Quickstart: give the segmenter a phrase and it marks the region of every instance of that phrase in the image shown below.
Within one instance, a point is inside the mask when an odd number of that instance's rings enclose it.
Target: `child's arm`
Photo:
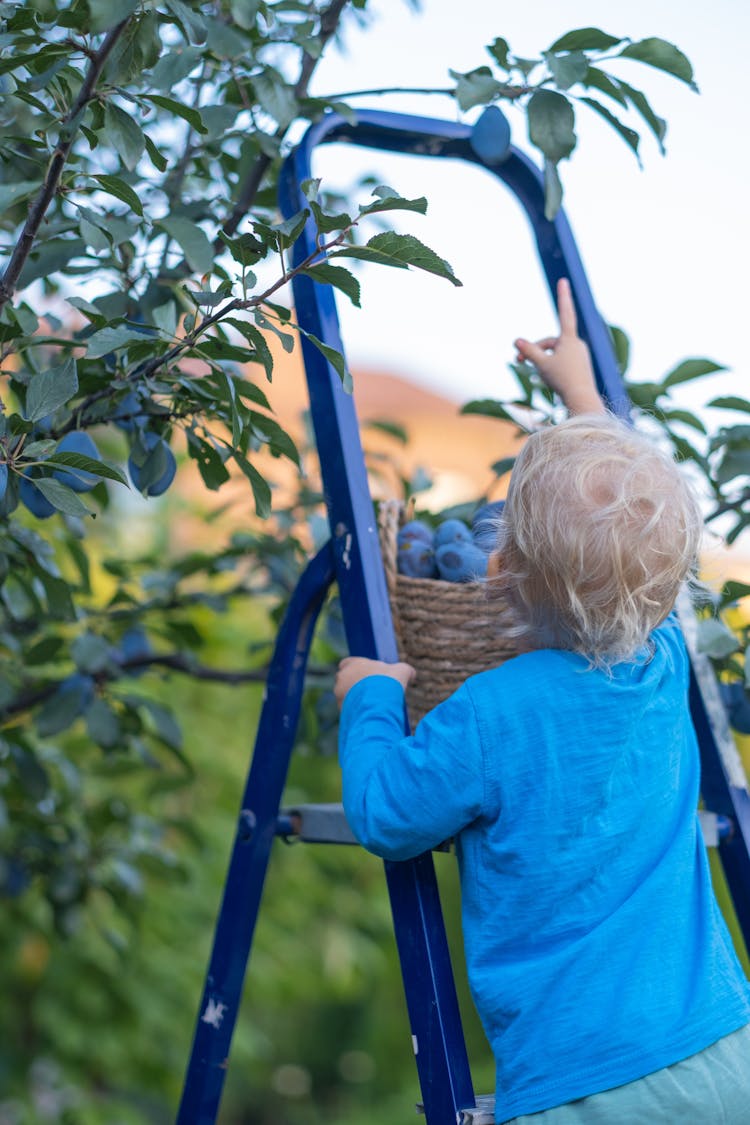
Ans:
[[[597,389],[588,347],[578,335],[576,314],[568,279],[558,281],[557,294],[560,333],[558,337],[549,337],[533,343],[521,338],[515,341],[519,361],[525,360],[534,364],[545,383],[559,395],[570,414],[601,413],[607,411]]]

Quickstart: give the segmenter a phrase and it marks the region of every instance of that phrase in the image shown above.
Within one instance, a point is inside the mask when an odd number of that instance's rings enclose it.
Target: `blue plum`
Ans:
[[[470,144],[475,153],[489,165],[495,166],[503,162],[509,156],[511,143],[511,130],[508,120],[497,106],[489,106],[481,115],[474,126],[470,138]]]
[[[92,438],[84,431],[73,431],[62,438],[58,445],[56,452],[67,452],[80,454],[97,461],[101,459],[98,449]],[[63,484],[77,492],[89,492],[97,483],[99,478],[93,474],[85,471],[76,469],[72,471],[57,470],[53,472],[53,477]]]
[[[442,546],[462,542],[471,543],[471,533],[467,525],[460,520],[456,519],[447,519],[438,525],[434,538],[434,543],[436,549]]]
[[[19,496],[22,502],[34,516],[40,519],[50,518],[57,510],[53,505],[34,484],[31,478],[23,477],[20,483]]]
[[[139,628],[133,628],[126,631],[121,638],[119,652],[120,658],[126,661],[145,659],[151,656],[153,652],[149,639],[143,630]],[[127,669],[127,673],[135,677],[142,675],[146,668],[142,666],[137,666]]]
[[[487,555],[472,542],[461,541],[439,547],[436,552],[436,560],[440,577],[447,581],[461,583],[475,581],[485,576],[487,571]]]
[[[142,465],[137,465],[132,455],[128,461],[128,469],[133,485],[140,491],[151,497],[157,497],[163,494],[170,486],[176,473],[176,462],[173,454],[167,443],[155,433],[149,431],[143,434],[141,440],[148,453],[148,457]],[[163,457],[165,466],[163,471],[157,479],[148,483],[148,471],[152,457],[156,459],[157,455]],[[146,483],[144,488],[142,483],[145,479]]]
[[[411,540],[417,540],[431,546],[433,542],[433,530],[425,523],[418,520],[412,520],[401,527],[397,536],[397,543],[400,547],[403,542]]]
[[[433,578],[436,574],[435,553],[431,544],[416,539],[405,541],[397,550],[397,568],[399,573],[411,578]]]
[[[130,432],[134,430],[137,425],[143,425],[143,420],[136,417],[142,412],[143,408],[139,397],[133,392],[129,392],[117,405],[115,414],[112,419],[119,428],[126,432]]]

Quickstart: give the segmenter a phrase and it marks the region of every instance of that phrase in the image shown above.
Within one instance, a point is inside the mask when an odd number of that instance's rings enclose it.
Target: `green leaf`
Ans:
[[[486,49],[502,69],[509,70],[509,44],[503,37],[496,37],[492,44],[487,45]]]
[[[588,27],[568,32],[559,38],[548,49],[553,52],[566,51],[607,50],[623,41],[623,37],[615,37],[594,27]]]
[[[36,421],[52,413],[71,399],[78,392],[78,380],[75,359],[69,358],[61,365],[38,373],[32,377],[28,386],[26,397],[26,410],[25,417],[30,421]]]
[[[254,347],[256,354],[252,362],[258,362],[263,364],[269,383],[272,379],[274,360],[266,339],[254,324],[231,317],[226,317],[224,323],[234,326]]]
[[[133,171],[137,165],[144,150],[145,144],[144,136],[140,127],[133,117],[111,101],[107,101],[104,112],[105,129],[111,144],[129,170]]]
[[[527,107],[529,140],[553,163],[570,156],[576,145],[576,135],[574,129],[575,117],[572,105],[564,95],[550,90],[537,90],[530,99]]]
[[[206,38],[206,22],[200,10],[196,10],[182,0],[167,0],[167,6],[179,22],[187,29],[193,42],[202,44]]]
[[[256,435],[267,441],[274,456],[285,456],[298,467],[300,466],[300,459],[298,450],[292,438],[279,424],[276,420],[257,412],[251,412],[251,424]]]
[[[34,485],[56,509],[66,514],[74,516],[89,516],[93,514],[79,497],[76,492],[52,478],[40,477],[33,480]]]
[[[633,404],[642,409],[651,409],[659,397],[665,393],[662,384],[650,382],[635,382],[627,381],[627,388],[629,396]]]
[[[261,4],[261,0],[231,0],[231,11],[234,19],[238,26],[246,30],[252,30],[255,26],[257,17]]]
[[[590,97],[582,97],[581,100],[606,120],[632,150],[641,165],[638,149],[640,138],[637,132],[623,123],[603,104]]]
[[[670,422],[680,422],[690,427],[703,434],[707,433],[706,427],[703,423],[696,415],[689,411],[677,409],[675,410],[663,410],[659,412],[662,420]]]
[[[313,199],[308,202],[315,221],[318,231],[323,234],[335,231],[345,230],[351,226],[353,221],[352,216],[347,213],[330,214],[324,211],[317,201]],[[298,232],[302,230],[303,223]],[[306,211],[302,213],[306,215]]]
[[[187,77],[200,63],[201,53],[199,49],[188,45],[181,44],[170,51],[162,54],[152,71],[151,80],[154,87],[164,91],[172,90],[176,85]]]
[[[384,433],[393,438],[403,445],[407,445],[409,440],[408,432],[405,427],[391,420],[385,419],[368,419],[362,422],[362,427],[379,431]]]
[[[196,224],[182,216],[170,215],[158,220],[158,224],[179,244],[191,269],[200,274],[204,275],[212,271],[214,262],[214,253],[212,245],[204,231]]]
[[[199,111],[175,99],[161,95],[149,94],[142,96],[147,100],[165,110],[171,115],[175,115],[186,121],[195,132],[206,135],[208,131],[204,124]]]
[[[654,112],[644,94],[623,81],[619,79],[619,85],[622,91],[630,101],[635,109],[640,115],[656,138],[661,154],[665,154],[664,140],[667,130],[667,122]]]
[[[74,452],[60,451],[55,453],[45,461],[45,466],[55,468],[60,467],[80,470],[104,478],[113,480],[129,487],[127,479],[119,469],[105,462]]]
[[[455,96],[462,111],[466,111],[478,105],[486,105],[493,101],[504,88],[504,84],[495,79],[490,68],[483,66],[464,74],[452,70],[448,72],[456,81]]]
[[[100,358],[107,354],[127,347],[137,343],[143,343],[146,338],[143,333],[123,325],[108,326],[97,331],[90,336],[86,342],[88,359],[95,359]]]
[[[298,114],[298,104],[293,89],[274,71],[269,69],[253,78],[253,85],[259,104],[264,111],[275,120],[279,128],[285,130]]]
[[[139,5],[139,0],[88,0],[88,7],[91,21],[89,30],[95,34],[106,31],[133,14]]]
[[[257,229],[269,231],[273,242],[282,249],[291,247],[303,230],[309,216],[309,210],[305,208],[284,221],[276,223],[269,227],[265,227],[265,224],[256,224]]]
[[[331,285],[345,293],[356,307],[360,307],[360,285],[357,279],[345,268],[333,265],[327,262],[321,262],[314,266],[301,271],[318,283]]]
[[[718,484],[723,485],[741,476],[750,476],[750,448],[730,448],[725,451],[715,472],[715,478]]]
[[[195,460],[204,483],[209,490],[216,491],[230,478],[220,453],[209,443],[188,432],[188,448],[191,458]]]
[[[359,212],[360,216],[394,210],[405,210],[425,214],[427,209],[427,199],[423,197],[408,199],[401,196],[393,189],[385,185],[379,185],[373,189],[372,195],[376,198],[376,202],[360,207]]]
[[[589,65],[583,84],[588,87],[592,87],[601,93],[612,98],[626,109],[628,105],[628,99],[620,88],[620,79],[615,80],[599,68]]]
[[[506,457],[496,462],[491,465],[491,469],[499,479],[511,471],[515,463],[516,457]]]
[[[41,186],[40,181],[18,181],[14,183],[0,184],[0,213],[5,211],[38,190]]]
[[[589,68],[588,58],[580,51],[574,51],[569,54],[560,56],[550,51],[542,53],[556,86],[561,90],[567,90],[572,86],[582,81],[585,77]]]
[[[183,741],[182,732],[170,710],[165,707],[150,700],[142,699],[140,703],[147,727],[151,733],[172,750],[178,751],[182,749]]]
[[[608,327],[612,341],[618,370],[621,376],[624,376],[628,369],[630,353],[630,343],[629,338],[625,332],[617,326],[609,324]]]
[[[132,187],[119,178],[111,175],[96,175],[92,177],[98,182],[102,191],[115,197],[125,203],[139,216],[143,216],[143,207],[139,197]]]
[[[413,236],[390,231],[386,231],[376,235],[368,241],[364,247],[360,246],[345,247],[330,254],[328,258],[351,257],[400,268],[415,267],[448,279],[456,286],[461,286],[461,282],[456,277],[449,263],[443,259]]]
[[[96,698],[86,711],[86,728],[89,736],[93,742],[105,750],[112,750],[122,742],[122,730],[118,716],[109,704],[104,699]]]
[[[485,416],[510,421],[514,421],[513,417],[507,410],[503,403],[497,400],[489,399],[481,399],[479,400],[472,400],[463,405],[460,410],[461,414]]]
[[[698,88],[694,81],[692,65],[687,57],[674,45],[660,38],[652,37],[628,45],[619,52],[620,57],[631,58],[665,72],[684,82],[697,92]]]
[[[692,358],[682,362],[665,376],[662,385],[666,388],[717,372],[726,370],[726,367],[706,358]]]
[[[352,384],[352,379],[345,362],[343,355],[335,349],[330,346],[325,344],[311,333],[305,333],[306,338],[317,348],[334,368],[338,375],[346,392],[351,394]]]
[[[720,396],[707,403],[708,407],[718,408],[738,411],[746,413],[750,413],[750,402],[742,398],[735,396]]]
[[[720,607],[722,608],[736,603],[742,599],[750,596],[750,584],[734,580],[728,580],[723,586],[721,592]]]
[[[740,646],[736,635],[726,626],[716,618],[707,618],[697,622],[697,651],[704,653],[715,659],[721,659],[739,650]]]
[[[267,481],[258,471],[239,451],[235,450],[233,455],[235,461],[250,483],[253,493],[256,513],[259,518],[267,518],[271,511],[271,491]]]

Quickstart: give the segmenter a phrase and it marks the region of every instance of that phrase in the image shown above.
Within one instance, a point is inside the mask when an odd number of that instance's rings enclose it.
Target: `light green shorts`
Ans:
[[[723,1038],[697,1054],[636,1081],[541,1112],[514,1118],[506,1125],[750,1125],[750,1023],[743,1028]]]

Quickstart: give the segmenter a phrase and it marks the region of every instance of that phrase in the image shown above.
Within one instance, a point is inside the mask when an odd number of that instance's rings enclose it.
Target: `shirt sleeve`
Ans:
[[[353,832],[364,847],[385,859],[402,860],[413,858],[455,835],[480,815],[484,793],[484,773],[478,728],[470,695],[465,686],[423,718],[412,736],[404,736],[404,693],[400,684],[390,677],[372,676],[358,682],[347,694],[342,711],[339,738],[339,756],[342,769],[344,809]]]

